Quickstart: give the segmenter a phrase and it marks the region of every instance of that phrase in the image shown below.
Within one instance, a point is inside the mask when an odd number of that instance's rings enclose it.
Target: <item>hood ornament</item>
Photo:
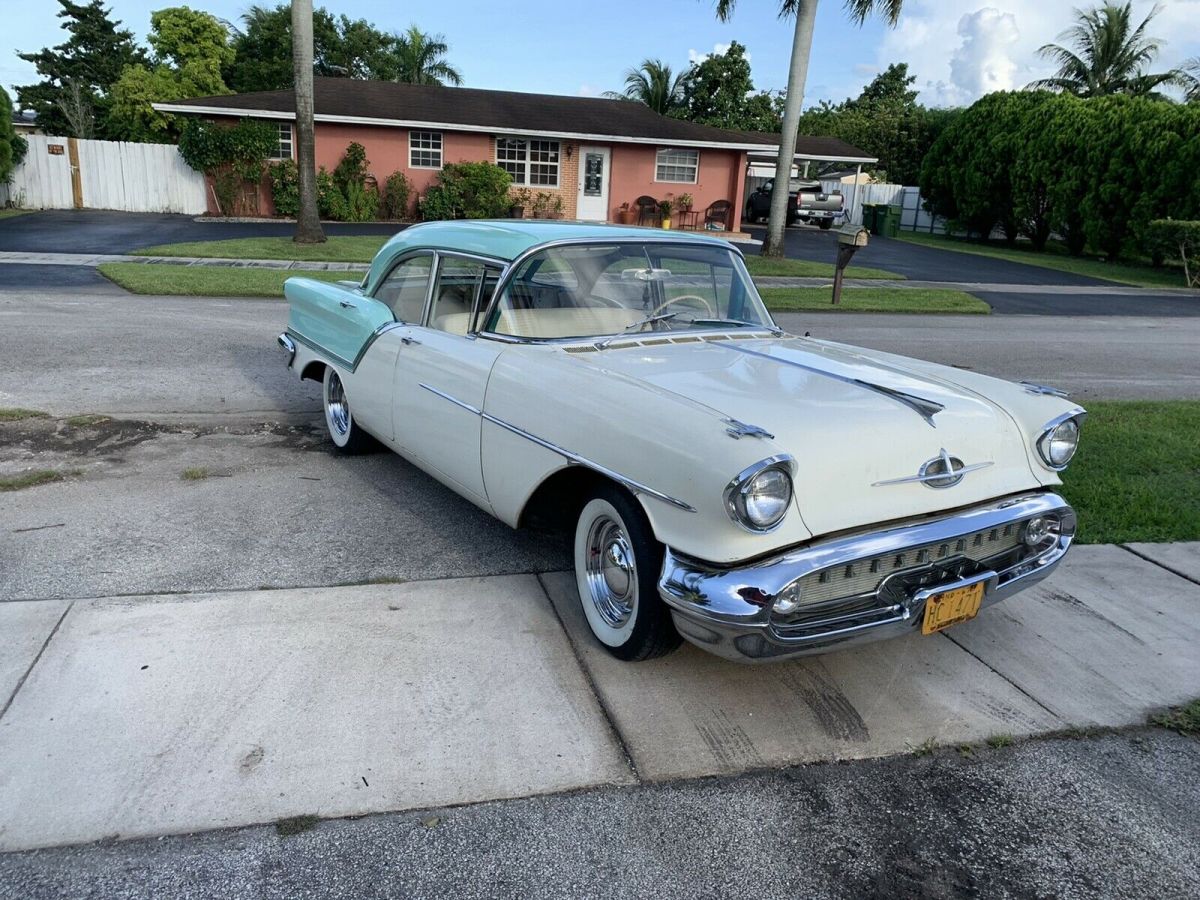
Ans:
[[[949,488],[961,482],[965,474],[991,466],[993,462],[989,461],[968,465],[964,464],[962,460],[949,454],[945,448],[941,448],[939,455],[923,463],[916,475],[874,482],[872,486],[880,486],[896,484],[918,482],[935,489]]]
[[[721,421],[727,426],[726,433],[735,439],[739,439],[744,436],[747,436],[774,440],[775,436],[761,427],[756,425],[745,423],[732,418],[726,418]]]

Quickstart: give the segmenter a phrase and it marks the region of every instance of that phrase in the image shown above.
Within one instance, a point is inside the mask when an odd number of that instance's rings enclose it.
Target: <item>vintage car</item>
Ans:
[[[741,661],[766,661],[840,648],[854,641],[941,630],[1046,577],[1068,552],[1077,517],[1053,488],[1074,453],[1085,412],[1052,389],[786,333],[769,316],[736,246],[713,237],[627,227],[507,220],[427,223],[405,229],[383,246],[360,284],[288,279],[289,321],[278,340],[295,375],[322,383],[325,420],[334,447],[351,453],[379,441],[509,526],[564,526],[573,539],[575,577],[584,614],[594,637],[620,659],[639,660],[666,653],[685,639],[713,653]]]

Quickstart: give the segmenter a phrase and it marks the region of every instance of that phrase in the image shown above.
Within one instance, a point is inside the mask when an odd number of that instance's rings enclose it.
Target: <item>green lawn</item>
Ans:
[[[761,287],[759,291],[770,310],[779,312],[788,311],[924,313],[955,313],[988,314],[991,308],[984,302],[962,291],[943,289],[887,288],[844,288],[838,305],[831,304],[832,288],[797,288]]]
[[[995,258],[1143,287],[1185,287],[1184,278],[1181,268],[1169,266],[1158,268],[1133,262],[1107,262],[1093,258],[1070,256],[1060,244],[1051,241],[1045,252],[1039,253],[1023,247],[1012,248],[992,243],[982,244],[958,238],[901,231],[897,237],[902,240],[936,248]]]
[[[0,208],[0,220],[14,217],[33,212],[33,210],[29,210],[16,208]]]
[[[1200,541],[1200,401],[1086,402],[1090,414],[1082,430],[1080,448],[1074,461],[1063,474],[1063,494],[1079,513],[1079,540],[1088,543]]]
[[[768,258],[748,253],[746,257],[746,265],[752,276],[817,277],[834,277],[834,263],[822,263],[805,260]],[[885,270],[868,267],[850,266],[846,269],[845,277],[849,278],[901,280],[905,277]]]
[[[288,270],[162,265],[135,263],[109,263],[99,266],[100,273],[125,289],[137,294],[162,295],[252,297],[283,298],[283,283],[290,277],[306,277],[327,281],[351,280],[358,282],[362,273],[346,272]]]
[[[153,246],[134,251],[138,255],[195,257],[202,258],[257,259],[369,263],[388,238],[387,236],[335,236],[320,244],[298,244],[288,237],[262,237],[224,240],[189,242]]]
[[[46,412],[21,408],[14,408],[0,407],[0,422],[11,421],[16,421],[31,418],[45,418],[49,416]]]
[[[387,238],[382,236],[335,236],[320,244],[296,244],[288,237],[267,237],[181,243],[147,247],[133,252],[140,255],[241,259],[277,259],[330,262],[370,262]],[[789,259],[773,259],[751,254],[746,257],[747,269],[756,276],[833,277],[833,264]],[[851,266],[847,270],[847,277],[870,279],[899,279],[904,277],[881,269]]]

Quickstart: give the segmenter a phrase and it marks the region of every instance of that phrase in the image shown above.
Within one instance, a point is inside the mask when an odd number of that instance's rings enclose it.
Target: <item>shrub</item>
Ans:
[[[426,219],[493,218],[506,215],[511,203],[509,196],[511,177],[506,171],[491,163],[481,162],[447,163],[438,175],[439,183],[428,190],[422,205],[422,217]]]
[[[355,222],[370,221],[376,219],[378,213],[379,199],[379,193],[373,183],[365,183],[349,181],[341,192],[345,200],[345,210],[344,221]]]
[[[280,161],[269,166],[269,171],[274,209],[279,216],[294,217],[298,215],[300,203],[298,177],[298,169],[295,161],[289,159]]]
[[[1165,258],[1173,256],[1181,260],[1183,267],[1186,287],[1200,287],[1200,225],[1200,221],[1191,221],[1167,219],[1151,220],[1146,227],[1146,240],[1147,248],[1152,254]]]
[[[363,186],[368,178],[368,161],[363,145],[357,142],[351,142],[332,175],[335,186],[345,193],[350,185]]]
[[[409,212],[409,202],[412,186],[402,171],[395,171],[386,179],[380,197],[380,214],[383,219],[390,220],[398,220],[407,219]]]
[[[190,167],[211,176],[220,210],[225,216],[238,213],[239,200],[254,213],[258,211],[258,185],[266,169],[266,160],[276,145],[277,133],[273,125],[244,118],[231,127],[207,121],[189,119],[184,125],[178,147],[181,156]]]

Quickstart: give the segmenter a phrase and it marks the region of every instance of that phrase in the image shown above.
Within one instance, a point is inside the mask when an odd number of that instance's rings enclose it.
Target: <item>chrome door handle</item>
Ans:
[[[339,305],[343,308],[356,308],[356,304],[352,302],[344,300],[340,300]]]
[[[408,345],[419,345],[422,343],[420,341],[408,336],[404,336],[400,338],[400,339],[403,344]]]

